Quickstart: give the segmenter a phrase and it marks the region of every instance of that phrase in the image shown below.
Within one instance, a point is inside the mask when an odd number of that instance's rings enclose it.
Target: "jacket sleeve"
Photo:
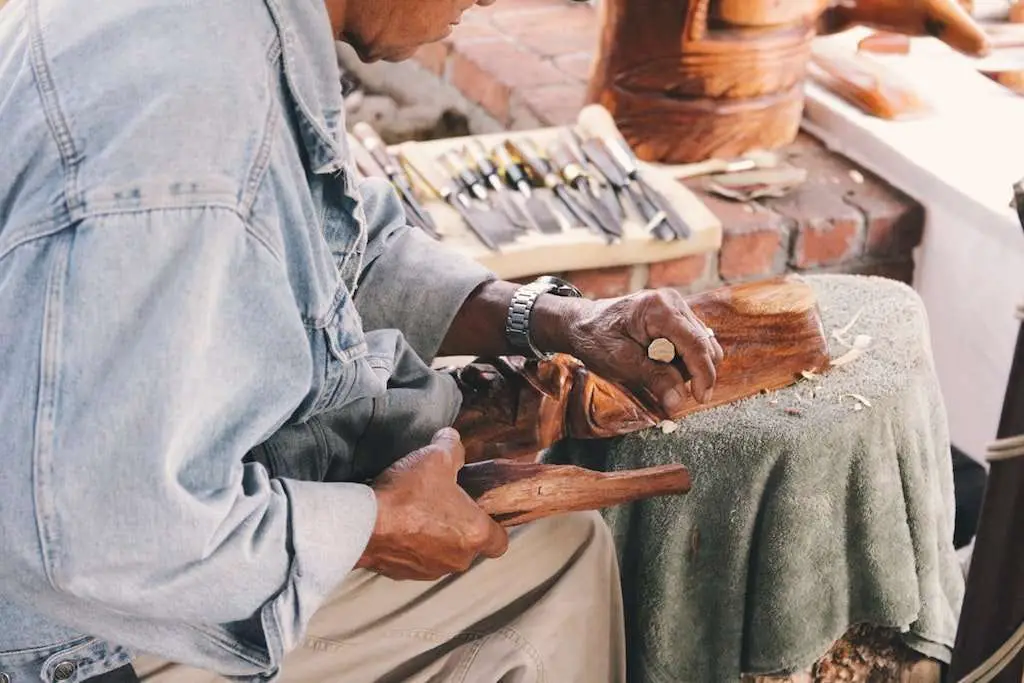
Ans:
[[[362,275],[355,301],[365,328],[369,330],[390,328],[400,330],[413,349],[428,363],[433,360],[455,316],[467,298],[480,284],[496,278],[490,271],[471,259],[436,241],[418,228],[408,226],[400,200],[389,184],[378,178],[364,179],[359,187],[368,226],[368,242]]]
[[[44,334],[43,366],[49,369],[42,390],[37,421],[36,468],[46,475],[38,482],[40,547],[47,578],[58,594],[130,616],[204,624],[250,621],[272,653],[291,648],[322,599],[345,577],[360,556],[374,524],[377,506],[371,489],[361,485],[272,479],[261,465],[243,462],[244,453],[273,433],[305,397],[313,367],[309,338],[280,257],[233,212],[204,208],[117,214],[78,224],[57,268]],[[131,632],[94,634],[126,644],[133,643]]]

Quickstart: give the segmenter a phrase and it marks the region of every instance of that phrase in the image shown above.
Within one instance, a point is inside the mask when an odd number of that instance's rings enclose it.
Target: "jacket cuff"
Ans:
[[[353,569],[366,547],[376,522],[377,508],[376,498],[371,488],[362,484],[305,481],[279,479],[287,494],[291,509],[291,540],[293,555],[290,582],[273,604],[280,640],[286,652],[298,645],[311,618],[331,593],[335,591]]]
[[[497,279],[493,273],[475,261],[437,242],[418,229],[408,229],[373,262],[357,291],[356,302],[365,330],[399,329],[412,347],[427,364],[433,361],[457,313],[471,293],[483,283]]]

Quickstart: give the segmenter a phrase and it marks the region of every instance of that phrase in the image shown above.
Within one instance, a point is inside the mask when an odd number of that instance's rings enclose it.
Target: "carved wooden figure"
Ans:
[[[696,411],[738,400],[757,393],[786,386],[800,378],[803,371],[823,371],[829,364],[828,348],[812,288],[796,275],[726,287],[688,297],[687,302],[702,322],[713,329],[724,352],[712,401],[702,405],[690,396],[676,415],[662,415],[626,389],[596,376],[575,359],[562,355],[548,361],[527,361],[519,357],[479,361],[455,372],[465,400],[455,426],[462,434],[467,463],[495,458],[534,459],[540,450],[567,436],[578,439],[608,438],[656,426],[667,418],[677,419]]]
[[[733,157],[757,148],[776,148],[794,140],[803,109],[803,85],[812,39],[817,32],[832,32],[856,24],[912,35],[933,35],[970,55],[987,52],[988,40],[957,0],[853,0],[841,3],[819,0],[601,0],[602,30],[588,97],[607,108],[639,157],[652,162],[689,163],[713,157]]]

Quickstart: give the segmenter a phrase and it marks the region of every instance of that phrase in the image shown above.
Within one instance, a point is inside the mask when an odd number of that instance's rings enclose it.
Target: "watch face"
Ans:
[[[552,276],[543,276],[537,279],[537,282],[553,285],[555,289],[549,293],[564,297],[582,297],[582,293],[572,284],[559,278]]]

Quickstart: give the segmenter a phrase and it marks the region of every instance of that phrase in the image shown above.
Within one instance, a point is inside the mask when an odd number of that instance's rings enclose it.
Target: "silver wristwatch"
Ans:
[[[506,338],[512,347],[525,355],[538,359],[550,359],[554,354],[544,352],[537,348],[530,335],[531,316],[535,302],[542,294],[552,294],[558,296],[580,298],[583,294],[570,283],[552,276],[543,276],[531,283],[517,289],[512,298],[506,320]]]

